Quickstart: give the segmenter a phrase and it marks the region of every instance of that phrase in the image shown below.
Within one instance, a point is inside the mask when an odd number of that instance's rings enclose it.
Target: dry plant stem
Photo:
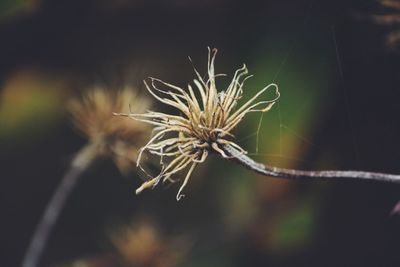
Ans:
[[[270,166],[256,162],[237,149],[230,145],[224,145],[223,148],[229,159],[243,166],[248,169],[263,175],[268,176],[295,180],[298,179],[308,179],[312,180],[317,179],[337,179],[339,178],[352,179],[373,180],[383,182],[389,182],[400,183],[400,175],[382,173],[358,171],[337,171],[333,170],[323,171],[308,171],[291,169],[279,168]]]
[[[29,246],[23,260],[22,267],[34,267],[38,266],[40,258],[54,226],[69,196],[81,175],[91,164],[96,158],[97,152],[96,154],[97,148],[96,144],[88,144],[78,152],[73,161],[70,168],[62,179],[51,199],[48,203],[30,242]]]

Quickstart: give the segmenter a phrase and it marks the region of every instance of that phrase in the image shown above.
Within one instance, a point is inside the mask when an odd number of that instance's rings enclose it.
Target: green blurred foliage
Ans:
[[[239,143],[245,147],[253,158],[271,165],[290,167],[296,168],[302,161],[302,157],[316,144],[312,143],[314,128],[323,117],[324,103],[328,96],[326,86],[334,81],[335,57],[321,38],[321,43],[312,45],[323,48],[314,50],[311,56],[304,47],[299,47],[300,52],[295,50],[281,49],[282,53],[275,53],[265,47],[271,46],[280,47],[288,47],[283,43],[277,43],[261,46],[257,51],[253,51],[254,58],[250,59],[249,70],[255,76],[250,79],[244,87],[245,97],[249,97],[273,81],[279,85],[281,96],[279,103],[275,104],[271,111],[262,115],[262,122],[260,115],[249,115],[240,126],[238,140],[244,139]],[[296,185],[290,182],[263,177],[250,173],[246,170],[230,169],[222,166],[220,172],[225,173],[223,182],[219,185],[223,190],[222,195],[221,209],[225,216],[227,228],[237,234],[248,228],[252,228],[257,224],[257,228],[250,231],[259,231],[267,250],[288,253],[301,249],[310,244],[317,222],[317,201],[307,201],[307,196],[296,193]],[[307,53],[307,64],[303,64],[297,54],[302,52]],[[319,59],[327,54],[329,59],[320,64]],[[312,187],[310,191],[321,191],[320,187]],[[257,139],[258,132],[258,154],[256,153]]]
[[[4,19],[11,19],[20,16],[20,15],[29,14],[35,11],[40,3],[40,0],[1,0],[0,3],[0,21]]]
[[[30,70],[25,70],[16,72],[8,78],[0,94],[0,141],[9,144],[15,144],[28,142],[34,140],[50,129],[58,123],[63,113],[63,98],[65,86],[64,82],[56,77]]]
[[[286,211],[274,218],[274,222],[270,230],[270,235],[268,238],[268,244],[267,248],[269,253],[284,254],[304,250],[309,246],[317,230],[318,224],[318,214],[315,199],[311,201],[304,201],[300,202],[297,207],[288,208]]]

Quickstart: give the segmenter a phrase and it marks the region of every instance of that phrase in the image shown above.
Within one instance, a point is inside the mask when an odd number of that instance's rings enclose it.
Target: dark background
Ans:
[[[370,15],[397,12],[383,8],[375,1],[316,1],[296,0],[246,1],[71,1],[38,1],[13,9],[19,2],[2,4],[5,11],[0,22],[0,109],[2,113],[0,143],[0,208],[0,266],[18,266],[41,213],[73,155],[86,141],[76,133],[58,104],[46,111],[46,116],[32,114],[12,129],[4,118],[24,112],[25,105],[12,104],[11,110],[4,108],[13,75],[26,71],[59,81],[62,85],[53,100],[64,97],[65,92],[78,92],[86,86],[99,81],[117,87],[127,82],[141,87],[141,80],[150,75],[178,84],[184,84],[192,78],[192,69],[186,58],[189,54],[204,73],[207,46],[219,48],[217,65],[228,74],[245,61],[260,82],[270,83],[278,72],[276,81],[281,87],[281,122],[295,130],[291,140],[300,147],[301,153],[292,154],[290,149],[284,151],[285,157],[295,157],[294,164],[283,160],[280,164],[300,168],[323,168],[356,169],[400,173],[400,128],[399,124],[400,56],[397,51],[385,48],[385,37],[397,27],[377,25],[370,19]],[[400,222],[397,215],[389,216],[400,195],[399,185],[357,181],[297,183],[278,197],[255,197],[251,190],[246,196],[257,198],[257,212],[242,229],[232,236],[225,233],[226,222],[234,212],[218,204],[221,192],[230,180],[220,178],[240,174],[243,180],[255,181],[269,179],[256,176],[220,159],[212,158],[201,172],[204,177],[200,182],[192,182],[189,197],[182,202],[175,202],[176,186],[134,196],[133,191],[140,182],[136,176],[121,178],[112,162],[106,159],[86,173],[75,190],[62,214],[44,254],[42,267],[112,251],[104,234],[104,228],[149,213],[169,235],[186,231],[196,241],[182,266],[400,266]],[[299,227],[290,216],[298,205],[311,202],[310,225]],[[288,245],[279,245],[270,238],[263,240],[261,229],[268,228],[271,233],[288,233]],[[295,122],[290,119],[304,103],[315,108]],[[283,212],[290,222],[285,230],[279,228],[285,221],[272,224]],[[263,139],[278,144],[279,134],[272,138],[266,129]],[[298,87],[314,86],[308,96],[307,90],[296,94]],[[222,197],[230,203],[238,196],[232,193]],[[253,118],[252,131],[257,128],[258,118]],[[289,233],[304,231],[304,236],[298,237]],[[284,100],[292,94],[296,95],[295,100]],[[301,130],[292,125],[306,125]],[[270,116],[277,118],[277,111]],[[269,151],[266,144],[262,151]],[[47,112],[57,114],[52,117]]]

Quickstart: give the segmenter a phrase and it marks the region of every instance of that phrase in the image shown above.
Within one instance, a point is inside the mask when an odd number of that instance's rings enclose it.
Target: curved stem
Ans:
[[[301,170],[289,169],[274,167],[265,164],[259,163],[255,161],[232,146],[230,145],[224,145],[222,148],[225,152],[230,158],[229,159],[245,167],[250,170],[254,171],[260,174],[279,178],[292,179],[329,179],[346,178],[355,179],[372,180],[385,182],[389,182],[400,183],[400,175],[373,172],[357,171],[337,171],[333,170],[321,171],[309,171]]]
[[[67,199],[82,173],[89,167],[96,157],[96,144],[89,144],[80,150],[75,157],[70,168],[62,179],[51,199],[48,203],[30,242],[29,246],[23,260],[22,267],[34,267],[38,266],[39,261],[53,228]]]

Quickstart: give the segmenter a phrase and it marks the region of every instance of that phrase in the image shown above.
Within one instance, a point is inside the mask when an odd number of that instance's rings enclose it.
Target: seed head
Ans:
[[[88,138],[90,143],[95,145],[97,155],[111,155],[121,172],[125,173],[129,170],[129,166],[132,165],[132,161],[136,163],[138,149],[145,141],[151,130],[149,125],[140,122],[130,123],[123,119],[113,116],[113,112],[128,112],[131,106],[131,112],[145,112],[150,106],[150,101],[143,97],[139,97],[132,88],[128,87],[118,91],[107,90],[99,86],[89,90],[80,98],[72,99],[67,105],[67,109],[72,118],[72,122],[81,133]]]
[[[179,236],[166,235],[158,225],[151,218],[140,218],[130,224],[120,226],[117,228],[110,231],[110,241],[119,255],[121,260],[129,266],[134,266],[143,267],[147,266],[158,267],[168,267],[177,266],[185,258],[191,247],[191,242],[188,237],[183,235]]]
[[[378,24],[387,26],[388,29],[390,29],[386,37],[386,45],[388,49],[394,50],[398,50],[400,43],[400,32],[399,28],[400,22],[400,1],[396,0],[378,0],[383,8],[388,9],[382,14],[372,16],[372,19]]]
[[[125,114],[118,114],[154,125],[154,135],[145,146],[140,149],[137,163],[138,167],[144,150],[159,156],[162,168],[160,174],[145,183],[135,191],[138,193],[147,188],[157,185],[160,180],[175,182],[171,177],[175,174],[187,168],[189,169],[183,182],[177,194],[177,201],[183,197],[182,191],[186,185],[196,165],[205,161],[211,151],[225,158],[229,157],[221,150],[221,145],[231,144],[243,153],[247,153],[240,146],[232,141],[234,137],[232,131],[249,112],[267,112],[279,98],[278,85],[270,84],[261,90],[248,100],[238,106],[238,102],[242,99],[244,82],[251,77],[245,65],[234,73],[232,80],[225,90],[218,91],[216,85],[216,77],[224,75],[215,73],[214,65],[217,50],[209,48],[207,74],[203,79],[196,69],[194,69],[196,76],[192,85],[189,84],[187,90],[155,78],[150,78],[144,81],[146,88],[155,99],[177,110],[180,114],[176,115],[152,111],[142,114],[133,113]],[[259,100],[260,97],[270,89],[275,89],[275,97],[271,100]],[[170,159],[164,164],[164,158]],[[167,88],[162,89],[160,85]]]

